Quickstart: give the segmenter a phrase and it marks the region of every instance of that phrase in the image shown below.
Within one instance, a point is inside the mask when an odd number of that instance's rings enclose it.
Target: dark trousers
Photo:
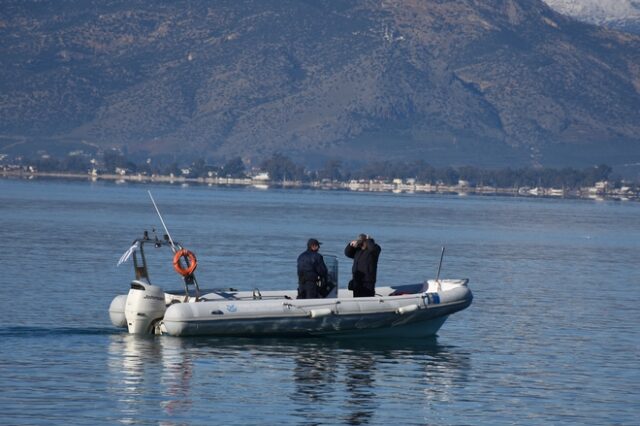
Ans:
[[[298,299],[308,299],[319,298],[318,289],[318,285],[314,282],[305,282],[298,285]]]
[[[353,292],[353,297],[371,297],[375,296],[375,283],[361,282],[356,282]]]

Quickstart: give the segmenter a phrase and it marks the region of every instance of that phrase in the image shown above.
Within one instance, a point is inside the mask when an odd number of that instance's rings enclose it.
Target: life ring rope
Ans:
[[[194,253],[186,249],[181,249],[174,254],[173,261],[174,268],[177,273],[185,277],[192,275],[195,270],[197,266],[197,261],[196,257]],[[186,267],[182,267],[181,260],[183,258],[185,259]]]

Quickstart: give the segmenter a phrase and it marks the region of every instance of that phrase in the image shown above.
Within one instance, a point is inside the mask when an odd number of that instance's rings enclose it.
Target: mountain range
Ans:
[[[380,160],[422,159],[434,165],[515,166],[588,166],[605,162],[614,166],[640,162],[640,37],[572,20],[539,0],[260,0],[161,2],[144,0],[5,0],[0,11],[0,153],[30,155],[118,149],[133,158],[162,158],[188,162],[198,158],[223,159],[240,156],[250,163],[280,152],[313,167],[331,158],[353,163]]]

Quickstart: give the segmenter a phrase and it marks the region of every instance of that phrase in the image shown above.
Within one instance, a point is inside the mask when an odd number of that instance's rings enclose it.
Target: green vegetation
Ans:
[[[294,180],[303,181],[309,180],[309,175],[305,171],[304,167],[297,165],[288,157],[280,153],[276,153],[270,158],[261,162],[261,169],[269,174],[271,180],[278,181]]]
[[[505,188],[512,187],[532,187],[565,188],[569,189],[592,186],[598,181],[609,180],[612,170],[610,166],[600,165],[580,170],[571,168],[555,169],[551,168],[489,169],[483,169],[471,166],[436,168],[422,161],[414,162],[387,162],[371,163],[354,172],[350,177],[357,179],[380,179],[384,180],[396,178],[405,179],[412,178],[419,182],[435,184],[455,185],[461,180],[467,181],[472,186],[489,186]]]
[[[612,168],[604,164],[579,170],[572,168],[555,169],[551,168],[485,169],[470,166],[437,168],[421,160],[412,162],[394,161],[372,162],[356,167],[346,165],[339,159],[328,159],[323,166],[317,170],[306,169],[282,153],[276,153],[259,163],[259,167],[250,170],[240,157],[234,157],[218,164],[210,164],[202,158],[188,165],[174,162],[167,165],[156,164],[150,159],[138,164],[130,160],[121,152],[110,150],[94,158],[76,153],[60,159],[45,155],[35,159],[14,159],[12,164],[39,172],[58,172],[87,173],[93,170],[102,174],[130,174],[183,176],[193,178],[221,177],[228,178],[243,178],[259,172],[268,172],[270,180],[275,182],[290,181],[310,182],[323,180],[330,181],[368,180],[387,181],[394,179],[413,179],[417,182],[424,183],[448,185],[456,185],[463,180],[471,186],[488,186],[500,188],[538,187],[572,189],[592,186],[599,181],[611,181]],[[2,163],[6,164],[10,160],[5,159]]]

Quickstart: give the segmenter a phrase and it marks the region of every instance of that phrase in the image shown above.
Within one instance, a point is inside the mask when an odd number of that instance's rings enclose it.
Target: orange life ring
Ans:
[[[196,257],[194,253],[186,249],[181,249],[175,253],[173,260],[174,269],[182,276],[186,277],[192,274],[195,270],[197,266],[197,261]],[[182,267],[180,261],[183,256],[186,260],[187,267]]]

